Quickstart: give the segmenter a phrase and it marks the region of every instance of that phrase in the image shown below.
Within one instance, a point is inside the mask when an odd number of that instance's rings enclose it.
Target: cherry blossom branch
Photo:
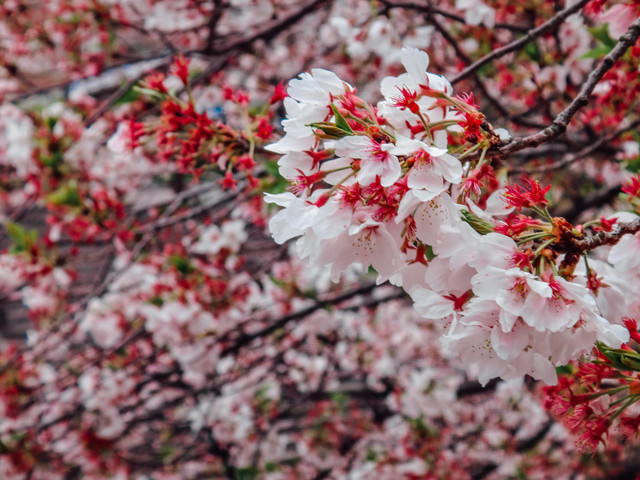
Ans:
[[[454,50],[459,59],[468,64],[472,63],[471,59],[461,48],[458,41],[452,37],[448,30],[429,12],[427,14],[427,18],[444,39]],[[473,79],[482,94],[503,117],[508,117],[511,115],[502,104],[490,94],[485,85],[476,72],[473,72]]]
[[[583,197],[573,198],[574,202],[573,206],[565,210],[555,213],[556,215],[564,218],[571,222],[578,218],[580,214],[589,209],[594,208],[601,208],[612,203],[614,199],[617,198],[621,191],[621,187],[618,185],[613,187],[604,189],[591,196],[584,198]]]
[[[607,232],[602,230],[580,238],[574,238],[566,239],[566,243],[571,248],[583,252],[589,251],[605,245],[615,245],[621,239],[623,235],[630,234],[634,234],[640,231],[640,217],[628,223],[616,224],[611,231]],[[564,245],[564,240],[560,243]]]
[[[493,51],[486,55],[467,67],[461,72],[450,79],[450,83],[454,84],[464,79],[480,68],[509,53],[519,50],[536,38],[560,25],[569,16],[578,11],[587,4],[589,0],[580,0],[579,2],[561,11],[539,26],[527,32],[525,36]]]
[[[137,25],[131,22],[123,22],[116,20],[109,20],[110,25],[133,29],[133,30],[146,36],[155,35],[166,48],[171,52],[175,52],[177,49],[169,40],[166,36],[172,33],[183,33],[191,29],[183,29],[173,32],[164,31],[153,28],[147,28],[143,26]],[[146,15],[133,5],[131,7],[142,19]],[[193,27],[193,30],[198,30],[204,26]]]
[[[515,152],[529,148],[534,148],[543,143],[551,141],[564,133],[570,121],[580,109],[587,105],[591,94],[596,86],[602,78],[637,40],[640,35],[640,17],[633,22],[625,34],[621,36],[615,47],[603,59],[596,69],[590,73],[577,96],[572,101],[554,120],[548,127],[534,134],[524,137],[512,139],[507,143],[487,152],[494,158],[503,158]]]
[[[70,325],[70,330],[65,335],[72,335],[86,313],[86,307],[92,298],[98,297],[106,292],[110,284],[127,272],[134,262],[138,258],[153,239],[157,229],[162,228],[181,222],[215,207],[224,204],[237,197],[237,194],[225,196],[212,203],[207,203],[191,210],[184,215],[171,216],[180,206],[185,198],[189,197],[193,192],[186,191],[177,195],[168,206],[161,217],[148,228],[141,229],[142,237],[130,251],[130,261],[120,268],[109,272],[105,272],[99,275],[102,281],[96,285],[75,304],[76,315],[73,322],[67,322],[71,312],[56,320],[46,332],[50,335],[57,332],[64,327]],[[111,268],[109,263],[106,268]],[[3,367],[0,372],[4,371]]]
[[[186,211],[172,216],[171,214],[162,216],[152,223],[141,227],[135,230],[134,233],[147,233],[171,226],[197,216],[208,211],[224,205],[237,198],[239,194],[234,192],[222,196],[221,198],[217,198],[210,202],[205,202]],[[176,197],[176,201],[180,201],[193,195],[193,193],[179,197]]]
[[[315,0],[301,8],[294,13],[288,16],[283,19],[279,19],[262,30],[240,40],[234,41],[227,45],[223,45],[216,49],[212,49],[208,51],[201,49],[194,49],[185,53],[198,53],[210,55],[216,55],[222,53],[229,53],[229,51],[238,49],[243,50],[254,44],[257,40],[269,41],[276,37],[281,33],[294,25],[315,10],[323,5],[331,2],[331,0]]]
[[[226,66],[234,51],[245,51],[258,40],[268,41],[295,24],[328,0],[316,0],[283,19],[278,20],[262,30],[252,35],[222,46],[218,49],[214,48],[216,38],[215,30],[224,11],[225,3],[221,0],[216,0],[213,13],[208,24],[209,32],[204,48],[199,48],[180,52],[187,55],[196,54],[218,57],[217,61],[211,63],[191,81],[192,86],[204,81],[212,74],[221,70]],[[141,79],[145,76],[146,72],[127,82],[102,103],[100,107],[86,120],[85,126],[89,127],[99,118],[124,94]],[[166,66],[171,61],[171,57],[166,57],[161,66]],[[172,55],[179,52],[173,51]]]
[[[84,126],[88,128],[107,112],[116,102],[149,73],[144,71],[128,81],[120,87],[101,103],[101,105],[84,121]]]
[[[155,51],[148,55],[134,58],[128,58],[108,66],[109,70],[158,59],[161,63],[155,68],[168,65],[175,55],[182,54],[186,56],[193,55],[203,55],[209,57],[222,57],[226,60],[210,73],[213,73],[223,67],[231,56],[241,51],[246,51],[257,41],[261,40],[268,42],[297,23],[318,8],[331,2],[331,0],[314,0],[290,15],[284,18],[276,20],[261,30],[248,36],[234,40],[217,48],[213,48],[207,43],[194,48],[177,49],[167,53],[166,50],[159,52]],[[11,96],[11,102],[17,102],[36,95],[43,94],[55,89],[62,89],[85,77],[66,80],[52,85],[34,88],[22,93]],[[126,25],[132,28],[136,28],[131,25]]]
[[[380,0],[380,4],[384,5],[383,13],[396,8],[408,10],[413,10],[423,12],[430,14],[435,14],[454,21],[465,24],[466,22],[464,17],[448,11],[436,7],[430,3],[426,5],[417,4],[408,2],[393,2],[389,0]],[[520,33],[527,33],[528,27],[498,22],[492,28],[508,30]]]
[[[205,46],[204,51],[205,53],[213,51],[214,43],[216,39],[216,32],[217,26],[224,12],[227,5],[223,0],[213,0],[213,11],[210,17],[209,21],[207,25],[208,31],[208,35]]]
[[[584,158],[588,155],[598,150],[603,146],[625,133],[633,130],[640,126],[640,120],[636,120],[624,128],[600,138],[583,149],[575,153],[570,153],[566,155],[561,159],[551,164],[534,167],[520,166],[509,169],[508,175],[521,174],[534,174],[545,173],[562,168]]]
[[[285,316],[275,321],[268,326],[258,331],[250,333],[243,333],[232,346],[228,347],[221,353],[221,357],[224,356],[237,353],[243,347],[258,338],[264,337],[285,326],[291,322],[305,317],[320,309],[335,305],[359,295],[368,294],[378,286],[374,283],[364,285],[352,290],[343,293],[337,296],[319,300],[314,304],[306,308]]]
[[[42,86],[18,93],[7,95],[7,99],[13,103],[18,103],[34,96],[47,94],[58,89],[65,90],[71,85],[79,81],[85,80],[89,78],[98,77],[102,74],[126,67],[133,66],[140,64],[144,64],[151,61],[158,61],[153,68],[158,68],[169,65],[173,59],[173,54],[167,54],[166,51],[153,53],[149,55],[130,58],[111,64],[105,69],[97,75],[89,75],[82,77],[69,79],[52,84]]]
[[[516,447],[517,452],[524,452],[530,450],[540,443],[544,439],[551,429],[556,423],[552,418],[548,417],[547,421],[541,425],[540,429],[534,434],[530,437],[521,439],[517,441]]]

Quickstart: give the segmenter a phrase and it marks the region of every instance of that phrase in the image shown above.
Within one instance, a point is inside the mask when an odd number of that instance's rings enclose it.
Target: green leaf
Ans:
[[[284,193],[289,185],[289,181],[281,177],[274,180],[263,179],[260,186],[260,190],[272,194]],[[277,209],[280,208],[273,204],[269,204],[268,207],[269,208]]]
[[[254,467],[244,467],[235,469],[235,474],[234,476],[235,480],[255,480],[258,476],[258,470]]]
[[[434,259],[437,255],[434,252],[432,246],[428,245],[426,245],[425,254],[426,258],[430,261]]]
[[[173,266],[183,275],[187,275],[195,270],[191,264],[188,259],[180,255],[175,254],[169,256],[169,263]]]
[[[164,300],[161,297],[157,296],[155,297],[153,297],[147,301],[154,306],[160,307],[164,304]]]
[[[45,122],[47,127],[50,131],[54,131],[53,130],[58,121],[58,118],[54,117],[48,117]]]
[[[5,224],[5,228],[9,237],[13,240],[13,244],[10,249],[10,253],[15,254],[29,251],[32,245],[36,244],[38,235],[36,230],[26,231],[23,227],[16,223],[9,221]]]
[[[349,398],[348,395],[343,392],[332,392],[330,395],[332,401],[336,406],[339,410],[344,410],[347,404]]]
[[[603,57],[608,54],[611,50],[611,48],[601,44],[595,48],[583,54],[580,58],[585,59],[591,58],[592,59],[598,59]]]
[[[630,370],[636,371],[640,371],[640,361],[636,359],[630,358],[628,356],[622,355],[620,357],[620,362],[624,365]]]
[[[265,110],[265,105],[263,104],[258,104],[250,106],[249,105],[248,112],[251,117],[254,117],[262,115]]]
[[[9,221],[5,223],[5,228],[9,237],[11,238],[14,244],[11,248],[11,253],[18,253],[22,252],[27,251],[32,243],[32,237],[29,235],[27,233],[22,226],[13,222]],[[33,233],[36,234],[35,230]]]
[[[378,456],[376,451],[372,449],[369,449],[366,454],[365,459],[367,461],[374,462],[376,461]]]
[[[536,62],[539,62],[541,58],[541,54],[538,46],[536,42],[535,41],[529,43],[525,46],[523,51],[528,55],[530,59]]]
[[[267,161],[263,163],[265,170],[271,175],[275,177],[280,177],[279,168],[277,161]]]
[[[573,369],[571,365],[564,365],[556,367],[555,366],[556,373],[559,375],[568,375],[572,373]]]
[[[39,161],[45,166],[52,168],[54,168],[62,163],[63,159],[63,155],[61,150],[56,150],[49,156],[40,156]]]
[[[263,163],[266,171],[273,178],[266,178],[261,181],[260,189],[265,192],[273,194],[285,192],[290,183],[283,177],[279,174],[279,167],[276,161],[268,161]]]
[[[414,419],[409,419],[409,423],[415,432],[420,436],[428,438],[436,438],[438,435],[438,431],[434,428],[426,424],[422,416]]]
[[[608,27],[606,24],[598,27],[589,28],[588,30],[597,41],[597,46],[580,57],[583,58],[590,58],[595,59],[603,57],[611,51],[616,46],[616,41],[611,38],[608,33]]]
[[[114,106],[118,106],[130,103],[139,99],[141,95],[140,91],[133,86],[132,86],[117,99],[113,104]]]
[[[462,216],[462,220],[469,224],[475,231],[483,235],[494,232],[494,228],[492,224],[482,219],[478,216],[466,210],[461,211]]]
[[[82,202],[77,189],[75,182],[71,181],[64,184],[46,197],[48,201],[56,205],[63,205],[73,207],[78,207],[82,205]]]
[[[640,354],[634,351],[622,349],[613,349],[602,343],[598,342],[596,345],[599,351],[612,363],[614,367],[622,371],[630,371],[628,370],[640,371]]]
[[[625,160],[625,168],[629,171],[633,173],[639,173],[640,171],[640,156],[638,156]]]
[[[335,125],[340,129],[346,132],[351,135],[355,134],[354,133],[347,121],[340,113],[335,105],[331,103],[331,110],[333,111],[336,121]]]
[[[175,447],[174,447],[170,445],[162,445],[159,451],[160,457],[161,458],[163,463],[167,463],[171,458],[175,452],[176,451]]]
[[[616,45],[616,41],[611,38],[608,33],[608,24],[604,24],[597,27],[588,28],[589,33],[595,38],[602,44],[610,48],[609,50],[613,49]]]
[[[137,85],[133,87],[133,91],[134,90],[141,95],[152,98],[157,99],[163,99],[165,95],[161,92],[147,88],[145,88]]]
[[[327,139],[338,139],[343,137],[348,136],[353,134],[353,132],[346,131],[329,122],[318,122],[310,124],[305,125],[317,129],[323,132],[323,133]]]

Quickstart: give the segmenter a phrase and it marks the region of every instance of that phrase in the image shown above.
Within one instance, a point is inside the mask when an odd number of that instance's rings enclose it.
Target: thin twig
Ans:
[[[575,153],[569,153],[559,160],[550,164],[544,165],[538,167],[522,166],[511,168],[508,172],[509,175],[520,174],[525,173],[529,175],[544,173],[560,169],[586,157],[621,135],[627,132],[635,129],[640,126],[640,120],[636,120],[628,126],[609,135],[602,137],[583,149]]]
[[[538,27],[529,31],[523,37],[495,50],[481,58],[450,79],[450,83],[454,84],[469,76],[483,66],[507,54],[518,50],[525,47],[529,43],[536,38],[560,25],[567,17],[580,10],[590,0],[580,0],[579,2],[559,12]]]
[[[430,4],[425,5],[406,2],[394,2],[387,0],[380,0],[380,4],[384,5],[384,10],[387,11],[398,8],[399,9],[412,10],[436,14],[448,19],[461,23],[466,24],[464,17],[448,11],[441,9]],[[496,29],[502,29],[520,33],[526,33],[529,29],[524,26],[498,22],[492,26]]]
[[[433,14],[428,13],[427,18],[444,39],[454,50],[458,58],[465,62],[467,64],[471,64],[472,62],[469,56],[464,52],[455,38],[453,38],[446,28],[435,18]],[[491,95],[477,73],[478,72],[473,72],[473,80],[482,94],[503,117],[508,117],[511,115],[506,108],[496,99]]]
[[[218,25],[227,5],[223,0],[213,0],[213,11],[211,14],[209,21],[207,25],[208,30],[208,34],[205,46],[203,50],[204,53],[209,53],[213,51],[214,43],[216,39],[216,35],[217,25]]]
[[[138,82],[149,73],[145,70],[124,84],[103,101],[99,107],[85,120],[84,127],[88,128],[107,112],[110,108]]]
[[[264,337],[282,328],[291,322],[305,317],[318,310],[335,305],[359,295],[368,294],[378,286],[374,283],[371,283],[343,293],[335,297],[332,297],[317,301],[312,305],[306,308],[285,316],[275,321],[268,326],[258,331],[246,334],[242,334],[235,343],[221,352],[221,357],[228,355],[237,353],[243,347],[247,345],[256,339]]]
[[[318,8],[326,4],[331,3],[331,0],[315,0],[283,19],[279,19],[263,29],[249,36],[233,42],[227,45],[223,45],[216,49],[214,49],[210,52],[205,52],[201,49],[195,49],[193,53],[205,53],[212,55],[223,53],[227,53],[231,50],[244,50],[259,40],[267,42],[276,37],[294,25]]]
[[[585,252],[606,245],[614,245],[619,242],[622,237],[627,234],[634,234],[640,231],[640,217],[628,223],[620,224],[615,225],[611,231],[607,232],[602,230],[586,236],[582,238],[573,238],[567,241],[567,244],[571,247],[581,252]]]
[[[621,192],[620,184],[615,186],[603,189],[588,197],[580,197],[576,200],[574,198],[574,204],[570,207],[558,212],[553,212],[554,215],[562,217],[569,221],[571,223],[575,223],[581,214],[590,209],[601,209],[605,206],[609,205],[616,199]]]
[[[605,56],[599,65],[589,76],[578,94],[569,105],[559,114],[549,126],[534,134],[524,137],[514,138],[502,145],[489,150],[488,154],[494,159],[506,157],[516,152],[529,148],[533,148],[557,138],[565,132],[570,121],[580,109],[587,105],[591,94],[596,86],[603,77],[625,53],[629,47],[635,43],[640,35],[640,18],[637,18],[625,34],[621,36],[618,42],[611,52]],[[469,159],[475,158],[472,154]]]

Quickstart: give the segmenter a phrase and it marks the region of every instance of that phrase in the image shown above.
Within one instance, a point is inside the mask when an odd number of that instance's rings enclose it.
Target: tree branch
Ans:
[[[383,12],[385,12],[396,8],[408,10],[412,10],[424,12],[430,14],[436,14],[448,19],[461,23],[466,24],[464,17],[456,14],[436,7],[431,4],[425,5],[418,4],[407,2],[394,2],[387,0],[380,0],[380,2],[384,7]],[[499,22],[495,24],[493,28],[508,30],[520,33],[527,33],[528,27]]]
[[[508,143],[488,151],[492,158],[503,158],[515,152],[529,148],[533,148],[556,138],[565,132],[570,121],[580,109],[587,105],[591,94],[596,86],[603,77],[636,41],[640,35],[640,18],[637,18],[625,34],[621,36],[618,42],[611,52],[605,56],[599,65],[589,76],[578,94],[564,111],[560,113],[548,127],[534,134],[524,137],[511,139]]]
[[[314,0],[286,18],[277,20],[267,27],[260,31],[252,35],[233,42],[228,45],[222,45],[219,49],[214,49],[210,52],[206,52],[201,49],[194,50],[193,53],[213,54],[228,53],[229,50],[244,49],[250,46],[258,40],[262,40],[266,42],[271,40],[287,29],[294,25],[316,9],[324,4],[332,2],[330,0]]]
[[[335,297],[332,297],[321,300],[306,308],[282,317],[268,326],[258,331],[247,334],[245,333],[240,336],[235,343],[221,352],[221,357],[231,354],[237,353],[242,347],[248,344],[255,339],[263,337],[270,334],[279,329],[282,328],[292,321],[303,318],[318,310],[335,305],[359,295],[364,295],[369,293],[375,289],[377,285],[374,283],[364,285],[355,289],[343,293]]]
[[[620,185],[604,189],[588,197],[584,198],[580,197],[572,207],[559,212],[553,212],[554,215],[562,217],[573,223],[585,211],[592,208],[597,208],[601,209],[603,206],[611,204],[613,200],[617,198],[621,191]]]
[[[612,231],[607,232],[603,231],[599,231],[593,234],[580,238],[575,238],[567,239],[566,243],[577,250],[584,252],[595,249],[601,246],[608,245],[614,245],[619,242],[623,235],[630,234],[634,234],[640,231],[640,217],[631,222],[623,224],[618,224],[613,227]]]
[[[562,168],[584,158],[588,155],[596,151],[619,136],[640,126],[640,120],[636,120],[626,127],[601,138],[597,140],[592,144],[577,152],[568,154],[559,160],[551,164],[534,167],[521,166],[510,169],[508,173],[510,175],[524,173],[530,175],[534,174],[545,173]]]
[[[481,58],[450,79],[450,83],[454,84],[469,76],[483,66],[507,54],[523,48],[534,39],[560,25],[567,17],[580,10],[590,0],[580,0],[579,2],[559,12],[538,27],[531,30],[523,37],[495,50]]]
[[[214,44],[216,37],[216,32],[217,26],[224,12],[227,5],[223,0],[213,0],[213,7],[214,9],[211,15],[207,26],[208,30],[208,34],[206,42],[204,49],[204,53],[207,53],[213,51]]]

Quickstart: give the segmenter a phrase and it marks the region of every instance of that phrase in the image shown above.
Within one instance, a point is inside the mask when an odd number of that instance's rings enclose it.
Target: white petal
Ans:
[[[335,154],[341,157],[360,158],[367,157],[370,155],[369,150],[373,148],[373,142],[367,137],[353,135],[355,136],[346,136],[337,141],[335,145]]]
[[[454,305],[452,301],[444,298],[440,295],[430,290],[422,288],[416,288],[411,292],[411,296],[414,301],[414,309],[423,317],[429,319],[441,319],[453,313],[454,309]]]
[[[456,184],[461,181],[462,173],[462,166],[459,160],[452,156],[448,154],[443,154],[435,159],[434,160],[434,164],[438,165],[444,178],[451,183]]]
[[[419,84],[426,85],[426,73],[429,63],[429,57],[427,53],[412,47],[403,47],[401,54],[401,60],[407,72],[413,80]]]
[[[380,182],[383,187],[387,187],[392,185],[400,178],[401,174],[401,167],[397,157],[389,154],[384,164],[384,168],[380,178]]]

